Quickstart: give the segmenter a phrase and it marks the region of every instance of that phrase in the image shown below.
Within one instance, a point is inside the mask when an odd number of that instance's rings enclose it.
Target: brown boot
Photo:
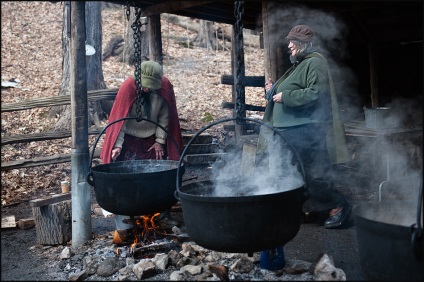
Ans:
[[[128,245],[134,243],[134,239],[135,239],[133,232],[133,231],[132,227],[131,229],[120,230],[116,230],[114,231],[113,240],[113,244],[120,245]]]

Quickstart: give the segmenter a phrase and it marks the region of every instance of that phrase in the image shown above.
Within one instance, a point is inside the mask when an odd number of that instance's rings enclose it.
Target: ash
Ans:
[[[49,268],[47,272],[48,280],[89,281],[137,281],[141,280],[152,281],[287,281],[320,281],[325,280],[342,281],[346,280],[346,276],[342,270],[334,266],[332,258],[324,254],[313,263],[300,260],[287,260],[283,268],[272,271],[260,268],[260,252],[251,254],[218,252],[204,248],[191,241],[185,231],[184,225],[180,228],[175,225],[172,229],[173,233],[167,237],[136,245],[136,251],[132,251],[130,245],[124,246],[117,246],[112,243],[113,236],[111,231],[101,235],[94,235],[91,240],[79,247],[67,246],[46,246],[36,245],[31,247],[30,251],[36,253],[48,262]],[[174,211],[173,219],[179,219]]]

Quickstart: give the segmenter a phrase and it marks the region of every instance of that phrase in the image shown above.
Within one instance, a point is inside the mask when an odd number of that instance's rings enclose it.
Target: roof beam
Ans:
[[[208,4],[215,1],[168,1],[170,2],[159,3],[161,4],[152,5],[146,8],[142,11],[142,16],[148,16],[157,15],[163,13],[172,13],[175,11],[181,10],[206,4]]]

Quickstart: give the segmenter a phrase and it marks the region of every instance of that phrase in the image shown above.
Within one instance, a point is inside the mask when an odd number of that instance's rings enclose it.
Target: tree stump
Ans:
[[[72,221],[71,200],[66,200],[60,202],[41,206],[32,208],[33,214],[36,224],[37,244],[48,245],[53,245],[64,244],[71,240],[72,236]]]

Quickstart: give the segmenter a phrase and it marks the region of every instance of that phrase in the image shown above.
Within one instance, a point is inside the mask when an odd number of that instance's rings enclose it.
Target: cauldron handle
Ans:
[[[422,179],[420,179],[419,193],[417,209],[417,223],[412,225],[411,228],[411,234],[412,232],[411,240],[412,250],[414,254],[417,261],[422,261],[423,257],[424,248],[423,235],[423,231],[421,223],[422,218],[422,208],[423,200],[422,195],[423,197]]]
[[[177,188],[175,192],[175,197],[179,200],[178,192],[180,188],[181,184],[178,177],[179,173],[179,170],[185,155],[187,151],[190,146],[199,135],[211,127],[220,123],[237,120],[235,121],[239,122],[240,120],[249,121],[262,125],[272,130],[278,134],[282,138],[283,138],[290,147],[298,160],[301,168],[302,175],[304,179],[304,191],[305,189],[304,197],[305,200],[308,196],[308,190],[306,186],[306,177],[304,169],[303,164],[297,152],[291,144],[287,142],[287,141],[283,136],[280,131],[279,131],[274,127],[268,124],[261,121],[249,118],[239,117],[234,117],[232,118],[227,118],[219,120],[208,125],[200,129],[190,140],[185,147],[180,157],[177,169],[177,173],[176,186]]]
[[[92,161],[94,157],[94,154],[96,146],[100,138],[109,126],[110,126],[118,122],[126,120],[135,119],[139,122],[143,120],[150,122],[156,125],[166,132],[168,136],[169,136],[176,147],[181,156],[181,152],[179,146],[178,148],[178,144],[172,135],[170,135],[168,130],[161,125],[149,119],[144,118],[132,117],[124,117],[111,122],[104,127],[95,140],[91,154],[89,166],[89,172],[86,177],[87,182],[92,186],[94,186],[94,182],[92,179],[92,174],[91,169],[92,165]],[[178,175],[177,173],[177,177],[178,179]]]

